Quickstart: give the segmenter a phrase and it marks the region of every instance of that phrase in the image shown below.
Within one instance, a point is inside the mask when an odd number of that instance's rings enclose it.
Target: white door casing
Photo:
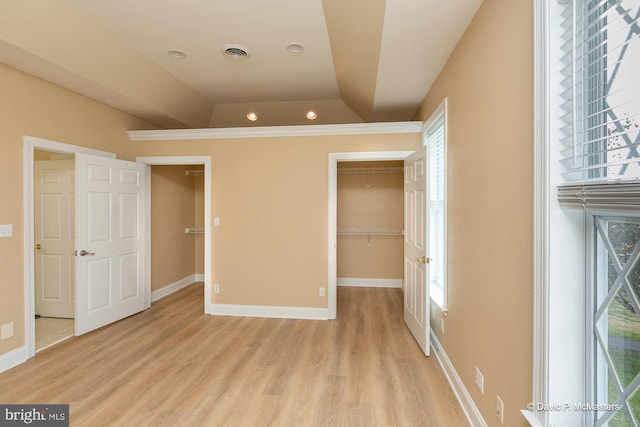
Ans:
[[[73,160],[49,160],[34,162],[34,230],[35,244],[34,249],[35,313],[45,317],[73,318],[75,310],[74,296],[75,292],[74,242],[75,238],[74,216],[75,212],[75,180]]]
[[[329,153],[328,170],[328,251],[328,319],[335,319],[337,315],[337,170],[338,162],[371,161],[404,160],[414,152],[412,151],[381,151],[377,152],[355,152]]]
[[[427,249],[427,195],[426,150],[424,147],[405,159],[405,205],[404,284],[404,320],[412,334],[425,354],[430,355],[429,323],[430,317],[429,292],[428,288],[429,260],[426,253]]]
[[[204,168],[204,275],[204,314],[213,314],[213,304],[211,301],[211,280],[212,274],[211,251],[212,232],[211,223],[212,216],[211,203],[211,156],[143,156],[135,158],[137,162],[147,165],[148,169],[153,165],[202,165]],[[151,216],[150,208],[151,204],[151,178],[150,171],[147,175],[147,212],[146,216],[149,220]],[[147,247],[146,251],[147,259],[147,277],[150,277],[150,260],[151,256],[150,237],[147,240]],[[150,220],[147,221],[146,228],[147,235],[151,236],[150,227]],[[147,301],[147,307],[151,306],[150,290]]]
[[[146,309],[146,283],[145,252],[146,174],[147,166],[142,164],[82,154],[76,154],[76,273],[77,289],[76,312],[76,335],[80,335]]]

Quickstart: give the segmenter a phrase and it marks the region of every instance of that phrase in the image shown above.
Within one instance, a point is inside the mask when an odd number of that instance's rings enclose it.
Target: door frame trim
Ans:
[[[329,153],[328,160],[328,248],[328,319],[335,319],[337,315],[337,203],[337,162],[344,162],[375,161],[403,160],[415,151],[390,151],[368,152],[345,152]]]
[[[23,234],[24,284],[24,304],[25,326],[24,331],[25,337],[26,355],[27,359],[35,357],[35,286],[34,273],[35,263],[33,249],[35,243],[34,238],[34,223],[35,219],[34,208],[34,153],[35,149],[66,154],[72,154],[81,153],[105,157],[116,158],[115,153],[98,150],[25,135],[23,139],[23,194],[24,230]]]
[[[149,168],[154,165],[204,165],[204,171],[204,271],[204,314],[211,314],[211,279],[212,275],[211,252],[212,231],[211,224],[211,156],[140,156],[136,158],[136,162],[146,164]],[[147,221],[147,260],[146,267],[148,274],[150,278],[151,260],[151,221]],[[151,218],[151,173],[147,173],[147,218]],[[152,301],[148,300],[149,306]]]

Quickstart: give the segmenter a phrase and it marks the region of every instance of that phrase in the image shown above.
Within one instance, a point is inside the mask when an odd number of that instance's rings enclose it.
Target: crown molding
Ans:
[[[292,137],[378,134],[421,133],[423,122],[418,121],[402,122],[362,123],[348,124],[314,125],[278,126],[256,127],[218,128],[161,130],[137,130],[128,132],[131,141],[191,140],[198,139],[222,139],[245,138]]]

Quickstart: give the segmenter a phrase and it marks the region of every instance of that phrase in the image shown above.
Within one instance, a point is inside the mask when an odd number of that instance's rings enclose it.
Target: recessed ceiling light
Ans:
[[[306,113],[306,118],[310,120],[315,120],[317,117],[317,115],[315,111],[311,110]]]
[[[178,50],[169,50],[167,53],[169,56],[175,59],[182,59],[186,58],[186,54],[182,51]]]
[[[304,46],[298,43],[291,43],[286,46],[287,51],[294,54],[303,52],[304,50]]]
[[[255,112],[251,112],[246,115],[247,119],[251,121],[256,121],[258,117],[256,113]]]

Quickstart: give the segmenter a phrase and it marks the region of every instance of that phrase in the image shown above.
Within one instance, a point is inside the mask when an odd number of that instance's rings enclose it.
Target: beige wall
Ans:
[[[24,345],[24,313],[23,244],[24,222],[22,187],[23,166],[23,136],[28,135],[117,153],[119,158],[132,159],[132,145],[125,130],[134,129],[147,129],[153,126],[122,112],[0,64],[0,91],[3,100],[0,104],[0,146],[3,152],[0,161],[0,197],[0,224],[13,224],[13,237],[0,239],[0,323],[14,322],[14,337],[0,341],[0,355]]]
[[[153,291],[195,274],[198,261],[198,253],[202,258],[203,250],[198,247],[203,245],[203,239],[201,234],[185,234],[185,227],[202,227],[203,211],[196,215],[196,208],[203,208],[203,203],[198,201],[197,182],[203,183],[202,176],[186,176],[186,169],[196,169],[191,166],[158,166],[151,167],[151,268],[152,272],[151,287]],[[200,190],[199,197],[204,194]],[[201,258],[198,263],[203,263]]]
[[[337,229],[366,229],[403,230],[403,211],[404,186],[403,162],[346,162],[338,164],[337,189]],[[342,278],[358,278],[403,279],[403,236],[365,235],[342,235],[338,232],[337,247],[337,277]],[[375,173],[376,168],[394,168],[400,168],[399,172]],[[346,169],[348,173],[340,173]],[[373,173],[366,173],[369,169]]]
[[[212,283],[220,284],[220,293],[211,295],[214,303],[228,304],[307,307],[327,307],[327,297],[319,297],[318,288],[328,284],[327,231],[328,205],[328,156],[329,152],[408,150],[420,147],[420,134],[383,135],[263,138],[135,142],[136,154],[142,156],[177,155],[212,156],[212,216],[220,218],[221,226],[212,228]]]
[[[494,413],[496,394],[503,399],[505,406],[505,426],[527,426],[520,412],[531,398],[532,355],[533,207],[533,97],[533,54],[532,5],[530,1],[485,0],[426,98],[417,118],[424,119],[448,96],[448,259],[449,313],[445,318],[445,334],[438,334],[443,347],[489,426],[500,426]],[[474,367],[479,367],[485,377],[485,393],[481,395],[474,383]]]

